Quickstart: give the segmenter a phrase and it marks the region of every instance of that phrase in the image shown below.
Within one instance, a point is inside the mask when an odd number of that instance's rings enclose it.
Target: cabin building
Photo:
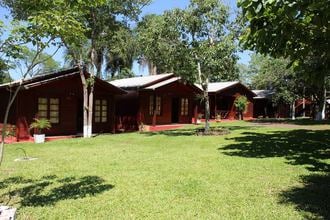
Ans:
[[[34,131],[28,128],[34,118],[46,118],[50,120],[52,127],[44,132],[47,135],[75,135],[83,132],[83,92],[79,69],[75,68],[38,76],[23,81],[21,88],[12,106],[8,121],[9,127],[15,127],[17,140],[28,139]],[[93,117],[93,133],[103,133],[113,132],[115,128],[115,96],[125,94],[125,91],[109,83],[98,78],[95,78],[94,102]],[[0,85],[0,126],[4,119],[5,111],[9,99],[17,87],[22,82],[17,81]],[[85,77],[88,78],[89,74],[85,72]]]
[[[201,91],[198,86],[184,82],[180,77],[175,77],[174,74],[160,74],[150,76],[136,77],[111,81],[110,83],[126,91],[128,93],[121,96],[117,100],[116,114],[118,123],[118,129],[126,130],[137,130],[139,125],[152,125],[152,126],[176,123],[187,124],[193,122],[193,118],[197,119],[197,102],[196,97]]]
[[[240,96],[246,96],[248,100],[248,105],[246,110],[243,114],[244,119],[253,118],[254,106],[254,97],[257,95],[241,83],[237,81],[231,82],[222,82],[210,83],[208,88],[210,103],[210,119],[228,119],[232,120],[238,118],[236,109],[234,103],[236,98]],[[204,108],[201,108],[204,115]]]

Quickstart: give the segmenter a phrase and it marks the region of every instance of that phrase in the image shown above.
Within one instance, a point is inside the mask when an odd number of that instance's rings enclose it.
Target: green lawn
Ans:
[[[99,136],[88,140],[75,139],[51,142],[42,145],[28,144],[19,144],[7,145],[4,162],[0,169],[0,203],[18,207],[18,219],[304,219],[309,218],[330,219],[330,124],[328,130],[305,130],[264,126],[242,122],[218,124],[231,130],[231,134],[219,137],[194,136],[188,127],[181,130],[156,133],[135,133]],[[25,149],[29,156],[38,157],[38,160],[26,162],[14,162],[14,158],[23,157],[22,152],[19,148]]]

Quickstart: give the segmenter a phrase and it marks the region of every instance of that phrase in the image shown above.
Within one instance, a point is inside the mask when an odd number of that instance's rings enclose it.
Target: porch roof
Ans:
[[[274,93],[273,91],[269,90],[252,90],[257,96],[253,98],[256,99],[270,99]]]
[[[7,83],[2,84],[0,85],[0,89],[11,88],[21,85],[23,89],[29,89],[35,87],[36,87],[50,83],[56,81],[66,78],[75,76],[80,74],[79,69],[80,68],[72,68],[68,69],[65,69],[58,71],[51,72],[40,75],[23,80],[18,80]],[[127,92],[126,91],[96,77],[95,78],[95,82],[98,86],[99,85],[105,89],[110,90],[116,94],[124,94]],[[85,75],[89,76],[90,74],[89,73],[85,73]]]
[[[145,88],[147,90],[154,90],[156,89],[172,83],[177,81],[181,79],[180,77],[175,77],[168,79],[164,81],[162,81],[158,83],[152,85]]]
[[[209,93],[216,93],[233,86],[237,84],[241,84],[240,83],[239,81],[229,81],[227,82],[221,82],[209,83],[208,90]]]
[[[171,73],[167,73],[165,74],[160,74],[156,75],[146,76],[135,77],[117,80],[111,81],[109,82],[113,85],[122,88],[141,88],[146,87],[170,78],[175,74]]]

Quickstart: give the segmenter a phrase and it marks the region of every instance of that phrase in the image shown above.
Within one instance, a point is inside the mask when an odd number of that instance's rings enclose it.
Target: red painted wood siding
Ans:
[[[82,127],[78,125],[78,119],[77,119],[79,111],[82,112],[82,101],[83,103],[82,87],[79,74],[74,76],[26,90],[22,90],[18,95],[12,109],[10,124],[16,125],[18,138],[23,139],[29,138],[33,131],[29,130],[29,126],[36,116],[38,109],[38,97],[51,98],[59,98],[60,102],[59,107],[59,116],[60,122],[57,124],[52,124],[52,128],[44,132],[48,135],[68,135],[80,133],[82,131]],[[108,121],[105,123],[93,123],[93,132],[96,133],[113,131],[113,128],[115,103],[111,92],[105,90],[96,83],[95,88],[94,99],[106,99],[108,102]],[[0,104],[0,120],[3,122],[4,110],[6,103],[2,102]],[[3,96],[4,92],[0,92],[1,97],[8,97],[8,93]]]

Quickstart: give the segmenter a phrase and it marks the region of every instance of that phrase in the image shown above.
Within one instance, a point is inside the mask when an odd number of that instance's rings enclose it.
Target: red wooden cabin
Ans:
[[[16,135],[18,140],[30,138],[32,132],[29,128],[30,123],[36,118],[48,118],[52,125],[50,130],[45,131],[46,135],[75,135],[82,132],[83,128],[83,98],[82,85],[78,68],[74,68],[54,73],[38,76],[24,81],[22,88],[17,97],[11,109],[8,122],[12,126],[16,126]],[[114,115],[115,107],[115,96],[126,93],[119,88],[114,86],[109,83],[96,77],[95,81],[94,104],[93,133],[108,132],[112,132],[115,127],[115,119]],[[5,111],[9,98],[20,82],[16,81],[11,83],[0,85],[0,122],[2,123],[4,119]],[[88,78],[89,74],[84,74]]]
[[[139,125],[152,125],[152,126],[176,123],[192,123],[193,118],[197,118],[197,108],[196,95],[202,91],[197,86],[185,83],[180,77],[176,77],[172,74],[161,74],[157,75],[131,78],[112,81],[112,84],[125,90],[129,93],[121,96],[117,101],[117,106],[116,113],[118,120],[118,129],[129,130],[137,130]]]
[[[237,111],[234,104],[235,99],[240,96],[246,96],[249,102],[246,110],[243,114],[245,120],[246,119],[253,118],[254,102],[253,98],[257,95],[249,89],[238,81],[233,82],[224,82],[210,83],[208,91],[209,91],[210,106],[210,119],[216,119],[220,117],[223,119],[231,119],[229,120],[237,119]],[[204,113],[203,109],[201,113]]]

